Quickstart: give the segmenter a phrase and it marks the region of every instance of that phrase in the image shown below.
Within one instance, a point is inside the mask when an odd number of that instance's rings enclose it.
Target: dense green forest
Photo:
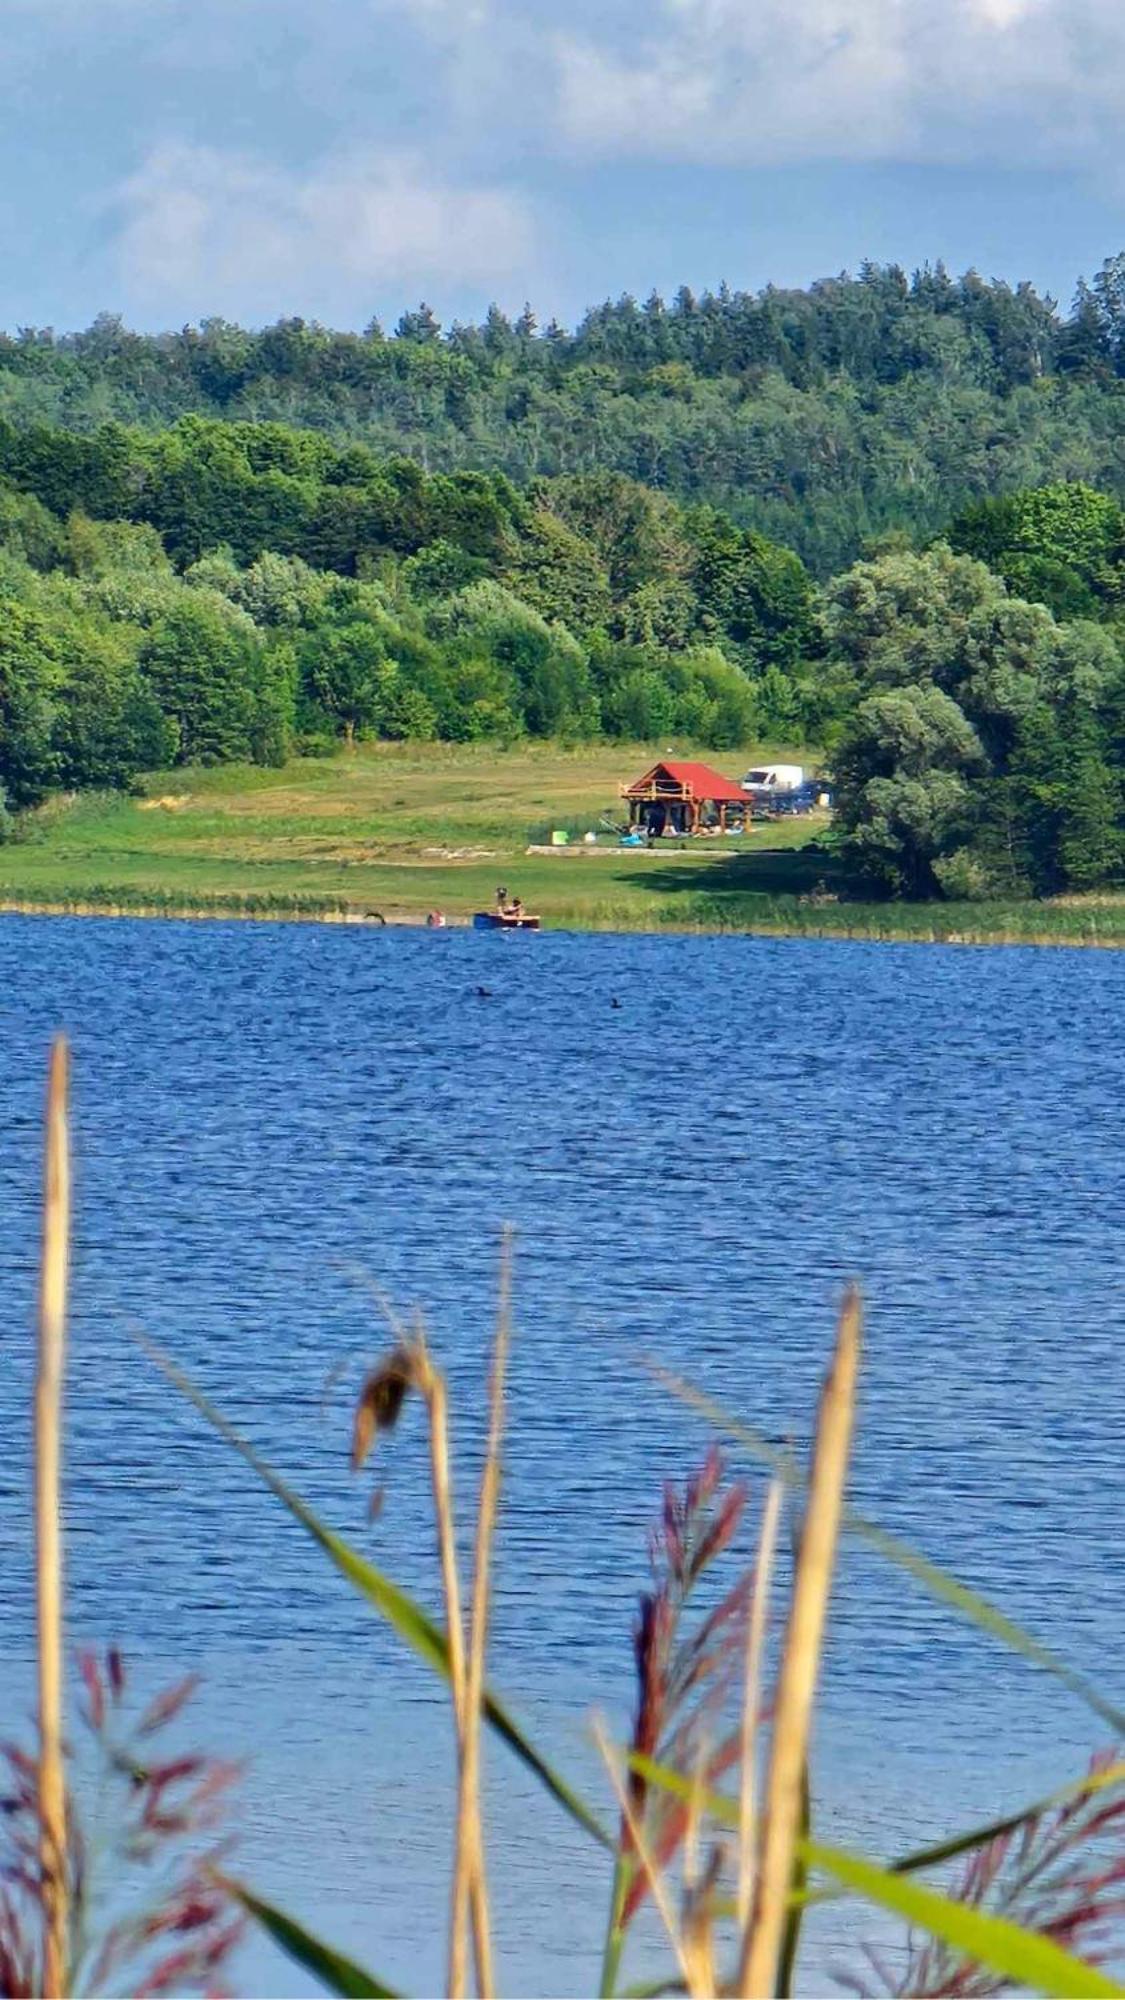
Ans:
[[[1066,320],[1029,289],[872,268],[798,293],[722,294],[601,307],[572,335],[491,312],[484,327],[441,330],[422,308],[393,334],[335,335],[294,321],[254,334],[213,322],[177,335],[140,337],[105,319],[81,336],[26,333],[0,344],[0,777],[9,820],[60,787],[126,786],[144,769],[240,757],[269,762],[352,738],[668,737],[732,749],[757,736],[824,746],[839,783],[839,833],[860,882],[895,894],[1043,893],[1115,880],[1122,864],[1122,772],[1125,766],[1125,462],[1118,436],[1125,395],[1125,258],[1105,267]]]
[[[871,265],[802,290],[730,291],[606,303],[571,332],[491,310],[482,326],[440,327],[426,306],[406,314],[389,336],[374,322],[363,334],[333,332],[295,318],[254,333],[215,319],[177,333],[138,336],[107,315],[73,336],[29,329],[0,341],[0,415],[89,431],[107,420],[158,427],[190,414],[309,427],[437,471],[500,470],[523,487],[536,478],[615,470],[687,502],[708,501],[797,551],[821,579],[856,559],[868,538],[896,527],[930,537],[969,499],[1058,479],[1082,479],[1125,498],[1125,256],[1109,260],[1065,316],[1031,287],[951,277],[940,264],[914,273]]]

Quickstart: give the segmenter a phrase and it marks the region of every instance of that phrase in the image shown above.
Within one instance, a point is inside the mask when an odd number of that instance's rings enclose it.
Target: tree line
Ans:
[[[502,473],[428,473],[412,461],[286,426],[190,417],[158,432],[108,422],[87,433],[0,420],[0,780],[9,813],[36,806],[54,789],[130,785],[142,771],[235,758],[271,762],[359,737],[512,741],[520,737],[679,739],[728,750],[762,738],[821,745],[838,782],[838,832],[857,883],[883,894],[1042,894],[1115,880],[1121,871],[1125,745],[1125,513],[1113,495],[1067,480],[968,503],[921,545],[900,530],[821,586],[796,554],[711,505],[686,505],[611,470],[516,485]]]
[[[87,433],[106,419],[160,430],[189,415],[290,425],[368,446],[383,459],[402,454],[435,472],[504,472],[523,489],[536,479],[615,470],[684,502],[710,504],[798,552],[822,581],[859,557],[867,541],[899,526],[925,540],[969,501],[1069,477],[1125,497],[1122,403],[1125,386],[1125,254],[1110,258],[1064,313],[1032,287],[950,275],[940,263],[913,272],[872,264],[800,289],[729,290],[605,302],[572,330],[491,309],[482,324],[441,327],[427,306],[405,313],[389,333],[374,321],[361,333],[335,331],[295,318],[253,332],[214,318],[174,333],[139,335],[108,314],[75,335],[30,328],[0,338],[0,412],[22,428],[37,422]]]
[[[708,507],[685,508],[614,473],[537,483],[522,493],[502,474],[427,474],[415,464],[284,427],[187,418],[159,433],[107,423],[88,434],[0,421],[0,776],[11,808],[34,806],[51,788],[127,784],[141,769],[240,758],[280,762],[296,747],[318,749],[361,734],[447,739],[679,735],[717,748],[763,733],[816,734],[824,726],[815,672],[817,592],[799,557]]]

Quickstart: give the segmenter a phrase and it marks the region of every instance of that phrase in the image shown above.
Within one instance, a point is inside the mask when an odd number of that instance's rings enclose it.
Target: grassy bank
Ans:
[[[900,940],[1125,945],[1125,898],[1099,897],[1054,903],[866,904],[837,900],[841,886],[833,859],[812,838],[822,828],[805,820],[758,826],[746,838],[622,851],[604,830],[598,846],[535,852],[558,826],[577,836],[618,813],[617,786],[654,759],[652,746],[525,746],[506,754],[484,747],[369,745],[332,760],[299,760],[280,770],[235,766],[154,774],[140,799],[98,796],[56,801],[34,819],[29,838],[0,847],[0,907],[88,913],[152,914],[416,922],[436,906],[454,923],[491,904],[497,882],[505,882],[553,928],[722,930]],[[732,774],[745,767],[747,753],[713,759]]]

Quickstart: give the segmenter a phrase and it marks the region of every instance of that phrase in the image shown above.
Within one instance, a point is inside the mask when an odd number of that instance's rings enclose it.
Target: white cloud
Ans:
[[[257,319],[294,311],[327,317],[352,313],[359,299],[393,296],[439,282],[443,290],[522,278],[535,238],[531,208],[521,195],[503,187],[444,183],[416,157],[405,153],[353,153],[320,162],[303,174],[219,149],[172,143],[157,148],[117,191],[113,204],[120,218],[115,253],[130,306],[192,317],[204,311]]]
[[[1125,10],[1118,0],[665,0],[626,54],[599,36],[559,35],[554,42],[557,122],[568,143],[602,153],[760,164],[815,158],[923,161],[969,165],[989,161],[1012,166],[1087,165],[1116,152],[1116,131],[1125,109]]]

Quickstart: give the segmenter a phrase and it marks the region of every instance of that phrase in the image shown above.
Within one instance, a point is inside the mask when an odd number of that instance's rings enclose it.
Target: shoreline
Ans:
[[[55,798],[0,856],[0,912],[16,915],[334,924],[365,928],[424,928],[427,911],[443,909],[450,929],[467,927],[475,911],[492,908],[498,883],[510,883],[549,930],[582,934],[784,937],[850,941],[1125,948],[1125,893],[1037,902],[1010,897],[909,904],[853,898],[823,829],[798,819],[779,820],[754,841],[679,843],[634,850],[583,836],[603,820],[624,772],[651,757],[651,746],[588,745],[580,755],[554,746],[504,752],[466,745],[438,756],[430,745],[367,745],[337,759],[294,759],[282,768],[222,766],[150,774],[147,798],[102,794]]]
[[[969,947],[1017,947],[1125,950],[1125,928],[1120,935],[1098,935],[1095,928],[1069,933],[1046,929],[1025,932],[1000,926],[976,930],[963,926],[944,930],[932,923],[911,930],[867,924],[748,921],[744,924],[697,921],[626,922],[594,918],[557,924],[555,934],[641,936],[677,935],[809,939],[829,941]],[[425,916],[398,912],[392,915],[325,906],[304,908],[248,908],[232,898],[229,904],[219,901],[185,902],[182,906],[116,898],[19,899],[0,894],[0,915],[154,921],[300,923],[376,929],[427,929]],[[471,917],[451,916],[441,928],[452,931],[472,930]]]

